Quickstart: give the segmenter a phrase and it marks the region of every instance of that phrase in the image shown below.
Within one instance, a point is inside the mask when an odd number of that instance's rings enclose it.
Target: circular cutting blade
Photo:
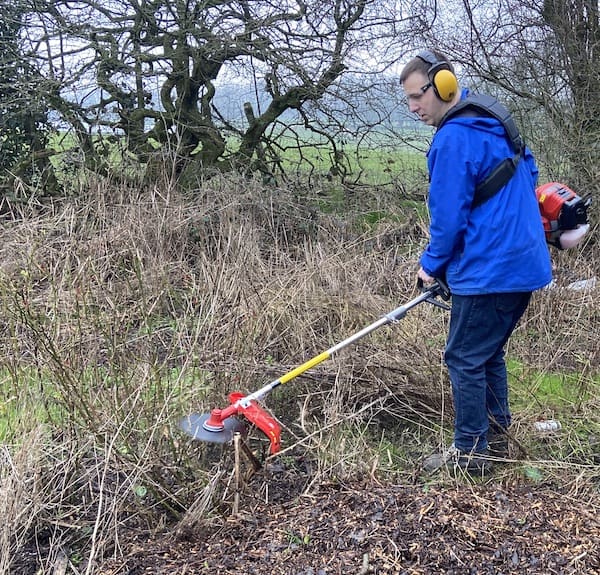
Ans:
[[[214,431],[206,429],[203,424],[209,419],[210,414],[192,414],[183,418],[180,422],[180,428],[187,434],[197,440],[212,443],[227,443],[233,441],[234,433],[239,432],[242,436],[246,436],[246,427],[241,421],[234,417],[230,417],[223,420],[223,429],[218,431]]]

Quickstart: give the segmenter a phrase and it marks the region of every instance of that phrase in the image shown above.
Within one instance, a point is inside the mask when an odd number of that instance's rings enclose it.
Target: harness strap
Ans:
[[[438,126],[438,130],[450,119],[456,117],[492,117],[498,120],[503,126],[507,136],[515,153],[513,157],[507,158],[494,168],[485,180],[479,183],[476,188],[472,208],[478,207],[491,198],[508,183],[516,171],[518,165],[524,154],[525,144],[509,111],[497,100],[491,96],[480,94],[471,94],[453,107],[444,115]]]

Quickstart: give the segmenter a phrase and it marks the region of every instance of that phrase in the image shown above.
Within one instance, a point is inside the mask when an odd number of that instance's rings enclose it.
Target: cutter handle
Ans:
[[[418,277],[417,282],[417,287],[422,291],[429,291],[434,297],[439,295],[444,301],[449,301],[451,296],[451,292],[444,278],[435,278],[435,281],[429,287],[425,287],[422,279]]]

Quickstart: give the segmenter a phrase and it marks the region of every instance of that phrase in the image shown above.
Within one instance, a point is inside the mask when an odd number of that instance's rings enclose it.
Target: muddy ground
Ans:
[[[424,574],[600,574],[600,494],[592,488],[580,493],[576,484],[564,487],[496,476],[480,482],[446,476],[445,480],[417,481],[412,484],[385,484],[373,477],[358,479],[352,482],[328,481],[315,484],[299,474],[259,472],[246,486],[240,497],[238,514],[224,513],[181,523],[156,536],[130,530],[121,540],[124,558],[105,562],[100,568],[102,575],[183,574],[243,575]]]

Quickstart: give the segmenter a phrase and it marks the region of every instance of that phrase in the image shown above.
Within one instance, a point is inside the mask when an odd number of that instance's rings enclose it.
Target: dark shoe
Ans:
[[[509,445],[508,436],[503,428],[490,428],[487,438],[489,455],[495,458],[501,459],[505,459],[509,458]]]
[[[463,452],[457,449],[457,456],[455,456],[455,470],[459,469],[467,473],[472,476],[479,476],[481,477],[489,475],[492,471],[492,464],[489,458],[489,450],[487,449],[476,452]]]
[[[432,473],[445,466],[456,471],[461,471],[472,476],[485,476],[490,474],[492,470],[492,465],[489,459],[489,453],[487,449],[479,452],[464,452],[458,449],[452,444],[448,449],[440,453],[435,453],[425,459],[423,463],[423,468],[427,473]]]

